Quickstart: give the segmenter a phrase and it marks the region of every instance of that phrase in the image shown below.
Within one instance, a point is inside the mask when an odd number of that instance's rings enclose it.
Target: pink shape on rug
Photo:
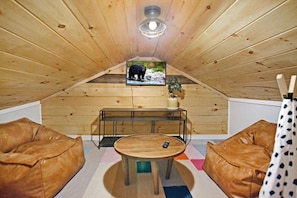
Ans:
[[[104,163],[112,162],[116,162],[121,160],[121,156],[113,149],[115,148],[106,148],[106,149],[102,157],[101,162],[106,162]]]
[[[204,159],[192,159],[191,161],[195,167],[199,170],[203,170],[202,167],[204,163]]]
[[[205,158],[193,145],[189,144],[190,145],[187,145],[185,152],[185,153],[188,157],[190,159],[203,159]]]

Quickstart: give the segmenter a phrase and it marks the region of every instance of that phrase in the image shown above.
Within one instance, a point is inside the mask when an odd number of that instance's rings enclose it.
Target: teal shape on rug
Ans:
[[[150,161],[137,161],[137,173],[151,173],[151,165]]]
[[[193,198],[187,186],[170,186],[168,187],[163,187],[164,189],[165,194],[166,198]]]
[[[85,155],[90,151],[91,147],[86,147],[85,145],[84,150],[84,155]]]

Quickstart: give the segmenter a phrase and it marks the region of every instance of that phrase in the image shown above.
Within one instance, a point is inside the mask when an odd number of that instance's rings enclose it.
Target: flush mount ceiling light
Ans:
[[[146,20],[141,23],[139,27],[139,31],[145,36],[149,38],[155,38],[161,35],[165,32],[166,28],[166,26],[164,22],[157,18],[160,15],[161,11],[161,10],[159,6],[148,6],[144,8],[144,13],[147,18]]]

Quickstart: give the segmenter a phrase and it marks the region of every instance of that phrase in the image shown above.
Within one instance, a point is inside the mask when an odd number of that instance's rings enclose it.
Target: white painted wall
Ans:
[[[12,121],[21,118],[26,117],[30,119],[35,122],[42,124],[42,120],[41,105],[39,101],[31,103],[30,103],[23,105],[18,106],[2,110],[0,110],[0,123],[1,123]]]
[[[261,119],[265,120],[269,122],[277,123],[279,115],[281,104],[281,102],[275,101],[254,100],[248,99],[243,99],[229,98],[228,105],[228,135],[231,136],[252,124],[257,121]]]

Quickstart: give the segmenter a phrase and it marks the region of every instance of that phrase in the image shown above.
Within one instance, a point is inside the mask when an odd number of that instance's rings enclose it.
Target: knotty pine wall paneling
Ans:
[[[124,83],[85,83],[54,97],[42,102],[42,115],[44,124],[66,135],[90,135],[91,131],[91,124],[97,120],[100,109],[105,108],[166,108],[168,95],[167,86],[128,86]],[[191,84],[183,84],[183,97],[179,99],[180,107],[188,110],[188,124],[187,126],[189,134],[227,134],[227,125],[228,103],[227,99],[216,93],[204,86],[194,82]],[[118,122],[118,133],[129,134],[136,132],[150,132],[150,122],[134,122],[132,126],[130,122]],[[156,132],[167,133],[172,133],[177,132],[178,125],[172,123],[160,122],[156,122]],[[124,74],[124,70],[125,66],[114,71],[110,71],[109,74]],[[177,75],[176,71],[168,69],[167,72],[168,75]],[[111,125],[109,124],[106,126],[109,127],[107,131],[111,131]]]

